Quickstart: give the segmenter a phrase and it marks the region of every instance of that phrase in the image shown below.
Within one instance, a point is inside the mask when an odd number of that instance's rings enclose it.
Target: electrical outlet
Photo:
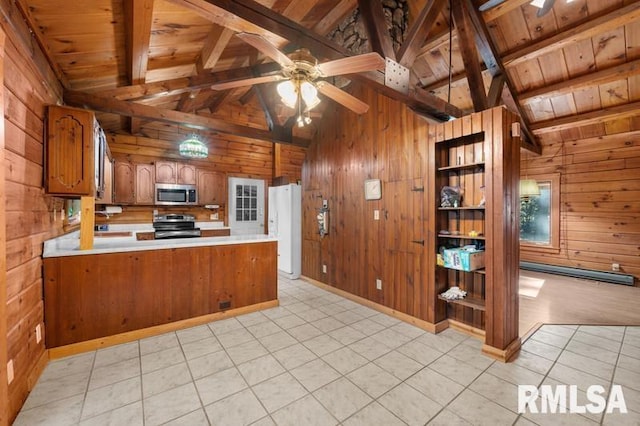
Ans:
[[[41,324],[37,324],[35,328],[36,342],[36,343],[40,343],[42,339]]]
[[[9,383],[10,385],[14,378],[14,373],[13,360],[9,360],[7,364],[7,373],[8,385]]]
[[[620,270],[620,264],[616,263],[613,263],[612,266],[612,271],[617,272],[621,271]]]
[[[380,211],[378,210],[374,210],[374,220],[380,220]]]
[[[376,289],[378,290],[382,290],[382,280],[380,279],[376,279]]]
[[[324,264],[322,266],[322,272],[326,274],[327,272],[327,266],[328,265]]]

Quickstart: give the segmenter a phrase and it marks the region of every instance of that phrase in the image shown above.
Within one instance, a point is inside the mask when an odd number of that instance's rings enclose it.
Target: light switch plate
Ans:
[[[37,324],[35,328],[36,342],[36,343],[40,343],[42,339],[41,324]]]
[[[13,360],[9,360],[7,364],[7,375],[8,385],[9,383],[10,385],[14,378],[14,373]]]
[[[374,210],[374,220],[380,220],[380,211],[378,210]]]

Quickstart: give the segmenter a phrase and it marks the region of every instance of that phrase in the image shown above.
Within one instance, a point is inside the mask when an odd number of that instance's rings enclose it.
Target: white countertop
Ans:
[[[275,237],[263,234],[251,235],[238,235],[215,237],[184,238],[153,240],[136,240],[136,232],[153,232],[152,224],[132,224],[130,225],[109,225],[109,231],[100,231],[106,234],[110,232],[131,232],[132,236],[120,237],[113,237],[109,236],[101,237],[94,237],[94,248],[89,250],[79,250],[79,231],[74,232],[51,239],[44,242],[43,258],[54,257],[84,255],[153,250],[193,247],[254,243],[277,241]],[[210,226],[211,222],[197,222],[196,226],[202,229],[230,229],[219,225]]]

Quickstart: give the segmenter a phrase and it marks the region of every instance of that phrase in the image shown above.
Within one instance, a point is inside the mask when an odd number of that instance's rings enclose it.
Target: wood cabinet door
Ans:
[[[197,172],[198,203],[202,205],[209,204],[226,204],[227,193],[226,175],[222,173],[214,171],[198,169]]]
[[[133,204],[135,201],[135,166],[133,163],[126,161],[116,160],[114,166],[114,202],[121,204]]]
[[[168,161],[156,161],[155,166],[155,182],[160,183],[175,184],[177,181],[177,169],[176,162]]]
[[[136,174],[135,185],[135,203],[138,204],[152,205],[155,201],[154,191],[155,181],[155,167],[151,164],[136,164],[135,167]]]
[[[180,163],[177,163],[177,184],[188,184],[195,185],[197,181],[196,167],[192,165]]]
[[[65,195],[95,195],[94,166],[94,116],[92,112],[78,109],[58,106],[49,106],[48,111],[46,155],[46,185],[47,193]]]

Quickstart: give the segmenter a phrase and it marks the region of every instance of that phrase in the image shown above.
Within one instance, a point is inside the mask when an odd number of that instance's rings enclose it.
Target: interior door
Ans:
[[[263,180],[229,177],[229,224],[232,235],[263,234],[265,233],[264,221],[265,185]]]

